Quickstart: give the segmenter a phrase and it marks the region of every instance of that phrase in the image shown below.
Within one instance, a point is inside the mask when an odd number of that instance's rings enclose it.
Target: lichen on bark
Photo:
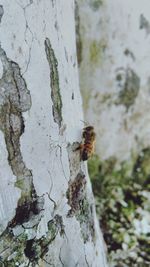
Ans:
[[[122,68],[118,70],[116,77],[117,82],[120,90],[119,92],[118,99],[116,102],[116,104],[121,104],[125,106],[127,110],[134,104],[136,98],[137,98],[140,88],[140,79],[136,73],[135,72],[135,71],[130,68],[124,69]]]
[[[91,0],[93,1],[90,0],[89,3],[89,4],[93,11],[98,11],[100,7],[104,4],[104,0]]]
[[[59,79],[58,66],[58,62],[51,44],[49,39],[47,38],[46,37],[45,44],[45,50],[47,59],[49,64],[50,70],[50,80],[51,92],[51,96],[53,104],[52,108],[53,110],[53,114],[54,120],[61,128],[62,116],[62,101],[60,92]]]
[[[30,109],[31,105],[31,97],[25,81],[23,78],[18,64],[8,59],[6,54],[4,50],[0,46],[0,57],[3,67],[3,74],[0,80],[0,94],[1,98],[0,105],[0,130],[3,132],[7,150],[8,152],[8,161],[13,173],[16,177],[16,184],[22,191],[22,198],[31,197],[32,179],[33,179],[31,170],[28,169],[23,161],[20,146],[20,138],[24,131],[25,126],[23,117],[22,113]]]
[[[145,17],[142,13],[140,16],[140,20],[139,27],[141,30],[145,29],[147,36],[150,32],[150,23]]]
[[[48,251],[48,248],[50,244],[54,241],[58,234],[59,232],[60,236],[64,235],[64,227],[62,218],[60,215],[56,214],[54,218],[48,222],[48,230],[45,236],[43,236],[40,238],[36,238],[36,235],[33,239],[28,239],[28,237],[24,228],[18,230],[18,234],[14,234],[11,227],[9,225],[7,228],[0,237],[0,267],[2,266],[3,267],[7,266],[12,267],[17,266],[21,266],[21,264],[26,263],[28,267],[30,263],[32,267],[37,265],[40,259],[44,261],[44,257],[45,258]]]
[[[32,171],[27,168],[23,160],[20,145],[20,138],[24,131],[25,126],[24,123],[23,114],[22,113],[30,109],[31,105],[31,99],[30,94],[25,81],[21,74],[21,72],[18,64],[10,60],[7,56],[4,50],[0,46],[0,59],[2,63],[3,67],[3,74],[0,80],[0,130],[3,132],[7,150],[8,154],[8,161],[13,173],[16,177],[16,181],[15,185],[21,189],[21,196],[19,200],[18,199],[18,204],[14,218],[9,222],[7,227],[0,237],[0,254],[5,262],[12,257],[11,253],[18,249],[17,254],[19,253],[18,245],[16,243],[24,244],[21,237],[23,232],[24,237],[24,230],[28,225],[29,220],[30,222],[30,227],[37,229],[38,224],[42,216],[44,201],[44,197],[38,197],[33,184],[33,180]],[[19,239],[15,235],[16,230],[18,226],[23,227]],[[14,245],[8,251],[7,247],[10,242]]]
[[[94,216],[93,205],[95,204],[89,202],[88,193],[87,183],[87,179],[84,172],[83,173],[80,160],[80,156],[78,150],[75,154],[75,149],[76,143],[72,144],[74,145],[69,145],[68,148],[68,153],[70,168],[70,179],[68,185],[68,189],[66,193],[66,196],[68,200],[68,203],[71,208],[68,213],[66,217],[71,217],[75,216],[78,221],[79,221],[81,229],[81,234],[85,244],[91,238],[94,243],[95,237],[95,233]],[[74,153],[71,152],[74,151]]]

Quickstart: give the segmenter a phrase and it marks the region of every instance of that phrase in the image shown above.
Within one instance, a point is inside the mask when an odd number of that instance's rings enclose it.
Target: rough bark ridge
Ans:
[[[1,172],[0,203],[0,266],[4,267],[25,266],[82,266],[105,267],[106,263],[103,245],[103,241],[98,229],[92,192],[85,163],[80,162],[79,152],[74,150],[81,137],[81,120],[82,114],[81,101],[78,82],[75,43],[74,20],[74,5],[73,1],[27,1],[6,1],[1,1],[0,10],[0,21],[1,25],[0,32],[1,39],[0,52],[0,144],[3,157],[0,161]],[[13,22],[15,17],[15,26]]]

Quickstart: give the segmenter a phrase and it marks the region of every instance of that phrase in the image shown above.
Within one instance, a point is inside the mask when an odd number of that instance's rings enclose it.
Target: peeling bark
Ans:
[[[0,116],[0,129],[3,131],[7,149],[8,153],[8,161],[11,167],[13,173],[17,178],[16,186],[21,187],[25,194],[30,194],[30,189],[32,182],[32,176],[31,172],[25,165],[23,161],[20,149],[20,137],[23,133],[25,128],[22,113],[30,109],[31,105],[31,98],[24,79],[22,78],[18,64],[8,59],[4,51],[0,46],[0,58],[3,65],[3,75],[0,81],[0,93],[1,97]]]

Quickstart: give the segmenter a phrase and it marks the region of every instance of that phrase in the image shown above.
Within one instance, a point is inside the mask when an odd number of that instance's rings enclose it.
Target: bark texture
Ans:
[[[78,82],[75,39],[74,1],[31,1],[0,0],[0,149],[1,153],[0,164],[0,266],[21,266],[64,266],[68,267],[81,266],[106,267],[106,263],[103,240],[98,227],[92,193],[87,171],[86,164],[80,161],[79,151],[74,150],[81,140],[82,124],[82,105]]]

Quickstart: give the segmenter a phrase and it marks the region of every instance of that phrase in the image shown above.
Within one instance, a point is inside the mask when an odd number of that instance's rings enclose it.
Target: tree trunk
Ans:
[[[103,240],[99,230],[96,218],[93,197],[89,180],[86,164],[80,161],[79,151],[75,149],[81,140],[82,116],[81,100],[78,82],[75,40],[74,1],[39,1],[18,1],[0,0],[0,7],[0,131],[0,146],[1,150],[0,169],[1,182],[0,189],[0,266],[63,266],[67,267],[82,266],[102,267],[106,266]]]
[[[149,131],[149,123],[150,119],[149,110],[150,101],[149,94],[150,79],[149,68],[149,38],[150,30],[149,13],[150,2],[146,0],[144,2],[130,1],[131,0],[123,1],[117,0],[113,1],[105,0],[99,0],[85,1],[77,0],[77,9],[78,55],[80,66],[80,86],[82,91],[84,103],[84,108],[86,120],[95,125],[98,136],[96,150],[101,159],[107,159],[114,156],[118,162],[127,160],[142,149],[150,145]]]
[[[96,144],[96,156],[89,163],[89,168],[93,184],[93,190],[96,196],[97,204],[97,209],[106,242],[108,246],[110,265],[112,267],[120,266],[127,267],[150,266],[150,251],[149,247],[150,225],[149,207],[150,203],[150,97],[150,1],[146,0],[142,1],[130,0],[123,1],[119,0],[76,0],[76,27],[78,35],[77,39],[80,81],[80,87],[82,92],[85,116],[85,120],[94,126],[98,137]]]

